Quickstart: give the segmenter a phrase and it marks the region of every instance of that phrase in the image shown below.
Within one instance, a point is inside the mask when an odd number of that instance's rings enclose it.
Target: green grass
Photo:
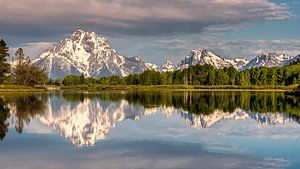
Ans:
[[[195,91],[200,90],[198,91],[205,90],[293,90],[297,88],[297,85],[285,86],[242,86],[228,85],[208,86],[188,85],[160,85],[146,86],[136,85],[138,86],[130,85],[83,85],[79,85],[77,86],[63,86],[59,88],[62,90],[68,90],[95,91],[116,90],[181,90],[185,91],[186,90],[191,91]]]
[[[0,92],[40,92],[60,90],[67,91],[92,91],[90,92],[97,91],[111,91],[142,90],[167,90],[188,91],[192,91],[215,90],[241,90],[245,91],[260,90],[269,91],[278,90],[283,91],[296,90],[298,85],[282,86],[268,86],[270,85],[262,86],[247,86],[225,85],[208,86],[192,85],[160,85],[146,86],[136,85],[138,86],[130,85],[89,85],[67,86],[37,86],[33,87],[29,86],[21,85],[1,84],[0,87]]]
[[[46,88],[42,86],[33,87],[31,86],[21,85],[5,84],[1,84],[0,87],[0,92],[41,92],[46,91]]]

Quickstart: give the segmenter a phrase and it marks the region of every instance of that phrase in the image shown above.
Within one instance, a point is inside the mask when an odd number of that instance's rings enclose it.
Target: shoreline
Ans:
[[[297,91],[297,85],[291,86],[234,86],[230,85],[218,86],[211,86],[177,85],[160,85],[150,86],[118,85],[89,85],[67,86],[34,86],[36,87],[17,85],[0,85],[0,93],[13,92],[40,92],[63,91],[85,91],[90,92],[113,91],[147,91],[151,90],[156,91],[265,91],[270,92],[274,91],[279,92],[288,92],[299,91],[299,88]]]
[[[89,86],[85,85],[82,85],[78,86],[64,86],[60,87],[60,90],[65,91],[97,91],[112,91],[116,90],[116,91],[120,90],[131,91],[141,91],[150,90],[163,91],[161,90],[168,91],[296,91],[297,87],[298,86],[207,86],[185,85],[166,85],[144,86],[133,86],[115,85],[111,86],[107,85],[91,85]]]

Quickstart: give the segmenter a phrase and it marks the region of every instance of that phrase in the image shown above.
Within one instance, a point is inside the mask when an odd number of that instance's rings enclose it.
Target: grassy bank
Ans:
[[[209,90],[216,91],[220,90],[237,91],[255,91],[259,90],[266,91],[291,91],[296,89],[298,85],[284,86],[240,86],[228,85],[208,86],[186,85],[160,85],[146,86],[136,85],[138,86],[130,85],[88,85],[66,86],[35,86],[35,87],[19,85],[0,85],[0,92],[34,92],[57,91],[88,91],[92,92],[101,91],[111,91],[142,90],[162,90],[185,91],[205,91]]]
[[[147,86],[119,85],[110,85],[112,86],[106,85],[81,85],[77,86],[63,86],[59,88],[62,90],[74,90],[89,91],[93,91],[114,90],[169,90],[188,91],[192,91],[213,90],[261,90],[268,91],[268,90],[272,91],[276,90],[280,91],[284,91],[295,90],[297,87],[297,85],[289,86],[235,86],[231,85],[213,86],[204,86],[184,85],[163,85]]]
[[[7,84],[4,84],[0,85],[0,92],[44,92],[48,90],[46,88],[42,86],[32,87],[33,86],[17,85]]]

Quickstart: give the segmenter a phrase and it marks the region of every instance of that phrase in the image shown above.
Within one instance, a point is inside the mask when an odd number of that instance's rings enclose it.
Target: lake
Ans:
[[[295,169],[300,168],[300,97],[280,92],[265,92],[201,91],[187,92],[163,91],[159,92],[151,91],[128,92],[119,91],[92,93],[78,92],[62,92],[26,94],[14,93],[0,94],[0,169],[31,169],[35,168],[52,169],[120,169],[152,169],[175,168],[189,169],[240,168],[254,168],[275,169],[280,168]]]

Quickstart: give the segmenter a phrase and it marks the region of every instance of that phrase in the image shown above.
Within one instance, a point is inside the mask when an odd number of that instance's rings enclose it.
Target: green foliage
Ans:
[[[9,52],[8,54],[9,49],[6,45],[5,41],[2,38],[0,41],[0,83],[3,83],[4,81],[7,77],[7,76],[10,72],[10,66],[8,62],[7,64],[7,59],[9,56]]]
[[[100,79],[90,78],[85,78],[82,76],[66,76],[62,84],[66,86],[87,85],[97,84],[100,85],[140,85],[144,86],[161,85],[182,85],[205,86],[254,86],[285,86],[297,84],[300,84],[300,66],[277,67],[271,68],[262,67],[249,69],[250,70],[238,71],[232,67],[221,69],[216,69],[211,65],[196,65],[182,70],[177,70],[173,72],[158,72],[153,70],[149,70],[144,72],[140,74],[131,74],[124,78],[116,76],[106,77],[101,77]]]
[[[63,80],[59,78],[60,79],[56,79],[54,82],[54,85],[57,86],[61,86],[63,84]]]
[[[79,76],[69,75],[70,76],[66,76],[63,81],[63,83],[62,81],[63,85],[68,86],[80,85],[81,83],[80,84],[81,81]]]
[[[48,82],[48,78],[47,74],[45,70],[39,67],[38,67],[31,63],[30,62],[28,59],[27,61],[21,62],[18,63],[13,70],[13,75],[12,75],[14,79],[16,84],[24,85],[28,85],[32,86],[40,84],[44,84]]]

